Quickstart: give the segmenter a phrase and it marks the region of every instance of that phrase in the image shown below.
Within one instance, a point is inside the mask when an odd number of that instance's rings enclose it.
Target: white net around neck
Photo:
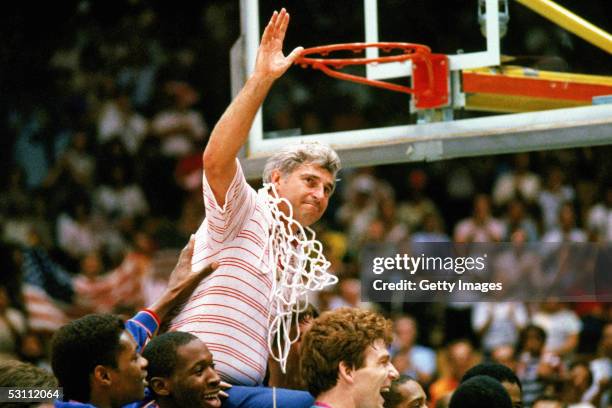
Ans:
[[[318,291],[339,281],[337,277],[326,272],[331,264],[324,258],[322,245],[315,237],[315,232],[311,229],[303,226],[293,218],[292,207],[286,198],[279,197],[273,184],[265,183],[258,193],[263,196],[267,209],[263,212],[268,219],[269,230],[266,243],[268,262],[272,276],[272,287],[270,295],[268,346],[270,354],[281,365],[281,369],[285,374],[287,360],[291,345],[299,338],[299,314],[307,308],[309,291]],[[280,208],[281,203],[289,210],[287,215]],[[295,330],[292,337],[291,328],[294,324]]]

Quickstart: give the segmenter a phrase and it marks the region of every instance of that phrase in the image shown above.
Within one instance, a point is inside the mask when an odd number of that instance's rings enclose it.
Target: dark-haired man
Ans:
[[[192,334],[184,332],[169,332],[156,337],[150,341],[144,350],[143,355],[149,362],[147,379],[154,399],[145,407],[150,408],[189,408],[193,407],[214,408],[222,405],[226,408],[251,407],[264,408],[280,407],[309,408],[313,401],[312,396],[306,392],[300,391],[262,387],[254,387],[234,386],[227,391],[227,397],[222,402],[220,398],[224,393],[220,388],[220,378],[214,367],[213,356],[205,344]]]
[[[473,377],[480,375],[486,375],[498,380],[508,393],[512,401],[512,408],[523,408],[522,395],[522,388],[520,380],[510,368],[504,365],[496,363],[481,363],[469,369],[464,375],[461,380],[462,383]]]
[[[477,375],[460,384],[458,388],[454,391],[450,401],[449,408],[512,408],[512,403],[510,397],[505,389],[498,380],[486,375]]]
[[[200,280],[211,273],[213,268],[207,267],[198,272],[192,272],[191,261],[195,239],[193,235],[188,244],[182,251],[177,264],[169,279],[168,287],[159,299],[151,307],[140,312],[126,323],[116,315],[92,314],[76,320],[62,327],[55,335],[52,342],[52,368],[64,392],[64,400],[55,402],[56,408],[82,407],[117,408],[133,402],[137,405],[145,396],[147,362],[140,354],[142,348],[158,329],[160,322],[173,307],[186,300]]]

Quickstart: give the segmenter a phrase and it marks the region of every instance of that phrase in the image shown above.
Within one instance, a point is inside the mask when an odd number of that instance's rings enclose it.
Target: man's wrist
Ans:
[[[272,75],[261,72],[256,71],[251,74],[251,75],[248,80],[258,84],[261,84],[270,86],[274,83],[276,79]]]
[[[161,326],[161,320],[156,311],[149,308],[142,309],[144,310],[142,311],[145,312],[151,315],[151,317],[155,320],[159,327],[160,324]]]

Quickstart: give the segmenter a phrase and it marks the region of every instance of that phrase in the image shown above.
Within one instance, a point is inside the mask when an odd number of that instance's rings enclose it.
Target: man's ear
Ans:
[[[94,368],[93,375],[93,381],[100,385],[108,386],[112,386],[112,381],[111,374],[109,368],[103,365],[98,365]]]
[[[271,183],[275,184],[275,185],[278,189],[278,186],[280,182],[282,174],[280,170],[278,169],[273,169],[270,175],[270,179]]]
[[[354,371],[353,367],[348,364],[344,361],[339,362],[339,370],[338,379],[343,382],[345,382],[351,384],[353,383],[353,379]]]
[[[171,391],[171,387],[170,382],[168,379],[161,377],[153,377],[149,382],[150,387],[156,395],[162,396],[166,397],[170,395]]]

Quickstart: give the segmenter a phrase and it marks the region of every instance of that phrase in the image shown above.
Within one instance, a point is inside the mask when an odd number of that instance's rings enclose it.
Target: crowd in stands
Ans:
[[[204,86],[200,68],[208,66],[195,56],[207,51],[195,41],[183,45],[161,40],[163,33],[155,31],[159,17],[153,9],[133,7],[118,22],[93,23],[82,13],[83,22],[73,37],[55,50],[49,63],[54,82],[47,97],[15,105],[8,116],[13,153],[2,180],[0,203],[0,360],[20,360],[49,369],[50,338],[67,322],[91,313],[113,312],[128,318],[161,296],[179,253],[204,216],[201,189],[201,153],[207,142],[209,123],[218,112],[206,110],[207,101],[215,97],[212,85]],[[612,234],[612,148],[605,146],[426,163],[393,165],[344,170],[326,215],[315,227],[339,283],[313,300],[320,312],[346,306],[377,310],[394,321],[391,359],[399,373],[417,379],[433,407],[459,385],[464,374],[479,361],[495,361],[510,367],[521,380],[524,406],[529,407],[546,398],[575,407],[606,407],[611,404],[612,308],[606,301],[568,302],[550,299],[477,303],[379,303],[361,301],[360,254],[368,244],[388,244],[394,248],[426,242],[590,243],[592,248],[611,248]],[[497,257],[498,277],[511,284],[536,286],[551,278],[546,269],[568,267],[570,273],[587,269],[589,261],[611,266],[610,260],[593,255],[574,259],[555,251],[556,265],[550,267],[538,253],[515,251]],[[211,47],[227,50],[233,33],[223,28],[224,13],[236,9],[221,2],[212,2],[203,15],[210,24]],[[596,283],[598,293],[611,293],[609,280]],[[343,131],[341,112],[334,122]],[[278,123],[286,112],[279,110]]]

